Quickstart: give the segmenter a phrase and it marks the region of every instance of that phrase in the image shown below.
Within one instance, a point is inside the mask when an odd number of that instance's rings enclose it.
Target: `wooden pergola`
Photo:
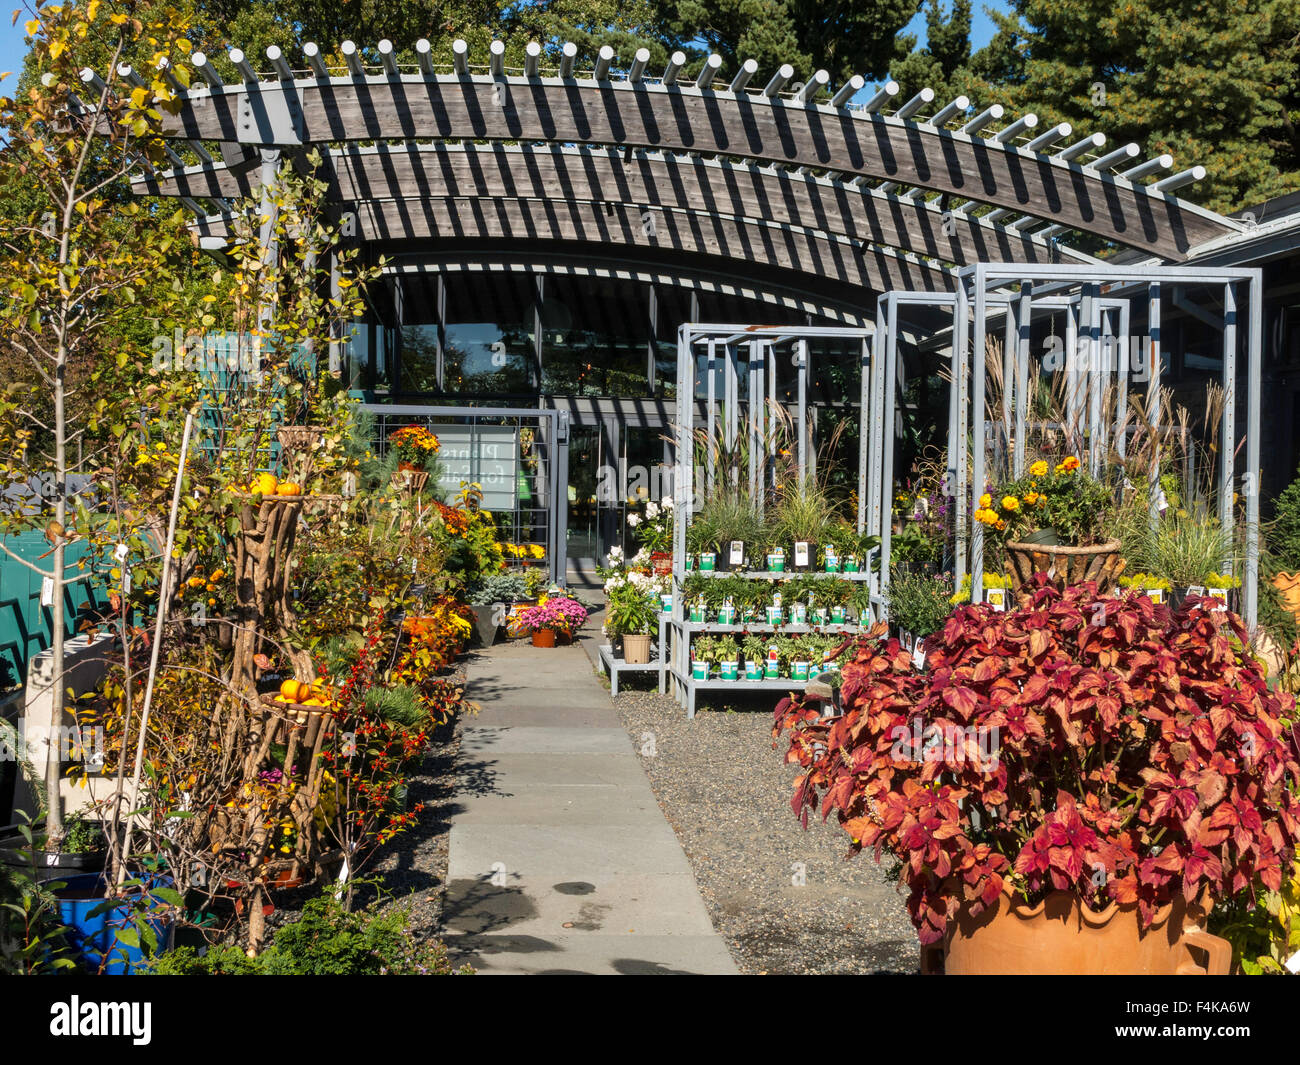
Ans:
[[[759,265],[807,292],[832,282],[866,306],[889,290],[953,291],[956,268],[982,262],[1086,265],[1096,260],[1057,239],[1071,230],[1144,252],[1155,262],[1176,263],[1243,225],[1177,198],[1175,190],[1205,175],[1200,166],[1174,173],[1167,154],[1142,162],[1136,144],[1107,150],[1103,134],[1078,137],[1067,123],[1043,130],[1032,113],[1013,118],[996,105],[978,112],[964,96],[941,105],[928,89],[901,103],[893,81],[867,96],[861,76],[832,91],[824,70],[798,85],[788,64],[763,83],[752,60],[728,79],[713,55],[693,83],[679,77],[686,57],[676,52],[661,75],[651,76],[645,49],[627,70],[615,70],[613,50],[602,48],[589,71],[577,70],[577,48],[565,43],[547,68],[540,45],[529,44],[525,68],[506,68],[503,43],[493,41],[486,66],[472,65],[465,42],[456,40],[449,68],[433,63],[430,42],[420,40],[411,65],[401,64],[390,41],[379,41],[369,62],[354,42],[342,43],[343,67],[328,67],[318,46],[306,42],[297,68],[273,45],[260,72],[238,48],[229,55],[241,79],[227,83],[202,53],[192,55],[195,76],[158,132],[193,148],[194,166],[172,151],[173,169],[137,178],[136,194],[183,197],[203,246],[217,249],[230,240],[233,201],[272,181],[281,160],[320,150],[331,202],[354,222],[357,238],[386,245],[419,240],[423,249],[509,246],[525,258],[585,246],[596,259],[636,262],[640,251],[669,252],[687,268],[722,268],[742,278]]]

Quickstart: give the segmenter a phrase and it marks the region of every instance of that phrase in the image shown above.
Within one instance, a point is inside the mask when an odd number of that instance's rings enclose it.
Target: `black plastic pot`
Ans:
[[[102,872],[106,865],[109,852],[105,849],[87,853],[70,853],[35,851],[34,857],[35,875],[39,881],[65,880],[72,876]],[[33,855],[21,849],[21,842],[10,841],[0,853],[0,864],[28,872],[33,871]]]

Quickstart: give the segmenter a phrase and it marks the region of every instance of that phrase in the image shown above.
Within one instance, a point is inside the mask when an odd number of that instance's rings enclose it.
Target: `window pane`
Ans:
[[[643,396],[648,394],[647,365],[649,333],[649,306],[648,287],[641,283],[604,279],[549,276],[545,280],[542,312],[543,334],[542,349],[543,391],[549,394],[603,396]]]
[[[446,316],[443,391],[449,395],[536,395],[531,372],[534,348],[534,308],[532,279],[526,276],[489,274],[472,276],[450,273],[446,274]]]

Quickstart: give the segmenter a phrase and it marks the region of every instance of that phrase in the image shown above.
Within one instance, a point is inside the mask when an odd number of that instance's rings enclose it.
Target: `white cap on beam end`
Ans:
[[[1000,120],[1005,112],[1003,106],[995,103],[991,105],[960,127],[961,132],[969,135],[974,134],[992,122]]]
[[[941,128],[954,118],[966,112],[971,105],[970,99],[964,95],[959,95],[939,110],[930,120],[930,124]]]
[[[600,46],[594,70],[594,80],[599,81],[608,80],[612,63],[615,57],[615,51],[612,46],[607,44]]]
[[[1173,156],[1167,153],[1162,154],[1127,170],[1120,172],[1119,176],[1131,181],[1135,181],[1155,173],[1173,168]]]
[[[235,47],[228,52],[231,62],[241,74],[245,82],[254,82],[258,80],[257,75],[248,62],[242,49]]]
[[[994,139],[999,143],[1006,144],[1020,134],[1035,129],[1038,123],[1038,116],[1031,112],[1022,116],[994,135]]]
[[[1103,134],[1099,132],[1089,135],[1055,154],[1054,158],[1063,161],[1071,161],[1091,151],[1098,150],[1105,145],[1107,137]]]
[[[427,38],[419,38],[414,45],[421,73],[427,77],[434,76],[434,69],[432,59],[432,44]]]
[[[1028,142],[1024,147],[1029,151],[1039,151],[1048,146],[1071,135],[1073,131],[1072,125],[1066,121],[1051,127]]]
[[[281,49],[276,44],[270,44],[265,51],[266,57],[276,71],[280,81],[294,81],[293,73],[284,57]]]
[[[90,67],[85,67],[80,70],[79,75],[81,81],[85,84],[93,88],[98,92],[102,93],[106,90],[107,86],[103,79]]]
[[[706,59],[704,64],[696,79],[696,88],[703,89],[709,87],[720,70],[723,62],[722,57],[716,53],[711,53]]]
[[[678,75],[686,61],[686,56],[682,51],[678,50],[673,52],[670,57],[661,80],[663,84],[667,85],[674,84],[677,80]]]
[[[542,51],[542,47],[538,41],[529,41],[525,47],[525,76],[530,78],[537,77],[539,73],[539,62]]]
[[[142,77],[136,72],[130,64],[123,62],[118,64],[116,70],[118,78],[128,82],[135,87],[146,87],[146,83]]]
[[[321,55],[319,46],[313,42],[305,42],[301,48],[309,66],[318,79],[327,79],[329,74]]]
[[[365,71],[360,58],[357,45],[352,40],[343,40],[340,49],[350,72],[354,78],[365,78]]]
[[[1127,162],[1137,157],[1142,149],[1136,143],[1130,142],[1091,162],[1086,166],[1101,171],[1121,163]]]
[[[830,78],[829,72],[818,68],[799,91],[793,96],[797,102],[807,105],[812,103],[820,92],[829,84]]]
[[[792,65],[784,63],[773,76],[763,90],[763,94],[770,98],[774,98],[794,76],[794,69]]]
[[[180,94],[188,93],[188,87],[177,78],[173,70],[170,60],[166,56],[158,58],[155,68],[174,91]]]
[[[452,42],[453,62],[453,67],[456,74],[461,75],[467,75],[469,71],[468,66],[468,58],[469,44],[463,39],[457,38]]]
[[[394,45],[391,40],[385,38],[380,40],[376,46],[380,56],[381,63],[386,73],[392,76],[398,76],[400,72],[397,64]]]
[[[736,93],[741,92],[749,83],[758,70],[758,62],[751,58],[743,61],[739,70],[730,84],[729,88],[731,92]]]
[[[934,100],[936,94],[932,88],[925,87],[898,108],[893,117],[903,119],[909,119]]]
[[[505,42],[495,38],[489,45],[489,69],[491,76],[500,77],[504,75],[504,57],[506,49]]]
[[[221,87],[224,83],[219,73],[204,53],[200,51],[191,54],[190,62],[209,85],[214,88]]]
[[[636,52],[628,74],[628,81],[635,84],[640,82],[643,77],[651,56],[648,48],[641,47]]]
[[[577,45],[572,42],[564,42],[561,51],[561,59],[559,69],[559,76],[563,79],[571,79],[573,75],[575,62],[578,50]]]
[[[832,97],[830,102],[832,107],[841,108],[845,107],[854,96],[865,87],[865,79],[862,75],[854,74],[842,85]]]
[[[876,92],[865,104],[863,110],[867,113],[872,114],[876,113],[886,104],[901,93],[900,87],[896,81],[890,80],[882,84]]]

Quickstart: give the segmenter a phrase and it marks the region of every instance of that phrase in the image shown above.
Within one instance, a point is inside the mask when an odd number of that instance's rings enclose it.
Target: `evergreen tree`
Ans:
[[[996,37],[953,77],[953,88],[968,92],[981,106],[1000,101],[1017,114],[1033,110],[1046,122],[1070,121],[1080,133],[1101,130],[1115,145],[1134,140],[1150,154],[1168,151],[1179,168],[1201,163],[1208,169],[1207,179],[1181,193],[1216,210],[1230,211],[1294,189],[1300,184],[1300,134],[1295,125],[1300,107],[1300,5],[1294,0],[1123,0],[1012,0],[1010,14],[991,13],[999,27]]]

